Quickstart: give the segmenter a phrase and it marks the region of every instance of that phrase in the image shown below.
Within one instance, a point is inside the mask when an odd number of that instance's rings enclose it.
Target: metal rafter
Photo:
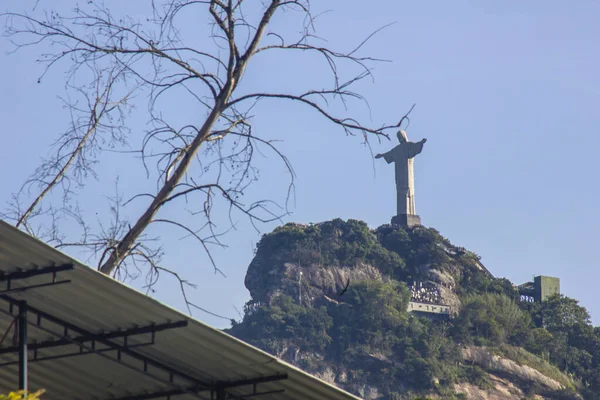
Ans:
[[[0,294],[4,294],[17,292],[21,292],[32,289],[67,283],[72,282],[69,280],[65,280],[57,281],[57,273],[60,272],[74,269],[73,264],[66,264],[64,265],[44,267],[36,269],[21,271],[22,270],[7,273],[0,271],[0,282],[6,282],[5,290],[0,290]],[[12,286],[14,282],[42,275],[47,275],[52,273],[52,281],[44,283],[17,287],[16,288]]]
[[[81,346],[79,351],[64,354],[49,356],[39,356],[35,350],[34,353],[34,357],[28,359],[28,363],[36,362],[53,360],[65,358],[70,358],[74,357],[87,355],[92,354],[101,354],[109,352],[114,352],[118,350],[110,348],[103,348],[101,349],[95,348],[95,342],[92,342],[89,351],[86,346],[81,343],[72,343]],[[17,364],[19,361],[11,361],[7,362],[0,363],[0,367],[2,367]],[[152,345],[152,343],[143,343],[130,346],[128,347],[132,348],[137,348]],[[109,358],[113,361],[118,361],[111,358]]]
[[[25,279],[41,275],[52,274],[63,271],[69,270],[73,270],[74,268],[73,264],[64,264],[66,265],[44,267],[40,268],[23,271],[17,271],[8,273],[0,272],[0,281],[14,280]]]
[[[147,400],[163,398],[169,399],[171,397],[185,394],[189,391],[193,391],[195,389],[193,388],[186,389],[180,389],[151,392],[147,392],[109,400]],[[215,391],[211,391],[218,396],[215,400],[219,400],[219,398],[235,400],[238,399],[242,400],[243,399],[286,392],[284,389],[273,390],[261,392],[255,390],[251,393],[243,395],[234,395],[225,391],[225,389]]]
[[[137,353],[128,347],[114,342],[108,339],[104,339],[93,333],[77,326],[62,319],[47,313],[32,306],[28,305],[27,310],[31,313],[36,315],[38,319],[42,318],[62,327],[65,332],[71,331],[76,333],[81,336],[94,337],[95,341],[104,345],[117,352],[117,357],[115,358],[105,354],[106,349],[98,351],[94,346],[90,346],[80,342],[72,344],[79,345],[82,350],[97,354],[107,359],[120,364],[128,368],[151,377],[157,381],[174,387],[179,389],[180,384],[175,384],[175,377],[181,378],[196,385],[195,387],[204,388],[210,390],[210,386],[182,372],[176,370],[162,363],[151,358]],[[133,359],[143,362],[141,366],[137,367],[122,361],[122,354],[126,354]],[[12,313],[13,306],[18,305],[19,301],[8,296],[4,295],[0,295],[0,299],[10,303]],[[155,374],[149,373],[149,367],[159,369],[168,374],[169,378],[165,379]],[[56,336],[62,336],[54,331],[38,325],[39,329]],[[196,394],[192,390],[185,393]]]
[[[148,392],[140,394],[127,396],[128,397],[123,397],[116,399],[109,399],[112,400],[148,400],[162,398],[168,398],[172,396],[181,395],[186,393],[185,390],[176,389],[172,390],[153,392]]]
[[[253,393],[242,395],[235,396],[231,394],[229,394],[229,398],[232,399],[243,399],[261,396],[273,394],[276,394],[285,392],[285,390],[283,389],[279,389],[277,390],[273,390],[261,392],[254,391]]]
[[[288,374],[279,374],[277,375],[269,376],[253,378],[246,379],[242,380],[218,382],[216,386],[223,388],[231,388],[235,387],[252,385],[269,382],[287,379],[288,378]]]
[[[18,349],[19,379],[19,390],[28,391],[28,367],[27,360],[28,362],[27,329],[27,304],[24,300],[18,303],[19,310],[17,320],[18,340],[19,344]]]
[[[26,305],[26,310],[37,316],[37,328],[57,336],[57,334],[41,326],[41,320],[47,320],[64,328],[64,337],[52,343],[65,340],[72,344],[80,346],[80,352],[76,355],[94,353],[154,378],[166,384],[173,386],[173,390],[154,393],[147,393],[123,398],[118,400],[137,399],[149,399],[173,396],[179,394],[188,394],[197,395],[201,392],[222,393],[228,389],[243,386],[253,385],[253,392],[247,395],[235,396],[228,394],[229,398],[242,398],[274,393],[279,391],[257,392],[256,384],[286,379],[288,374],[282,374],[232,381],[224,381],[209,383],[203,382],[184,372],[168,366],[151,358],[133,351],[132,346],[122,345],[109,340],[119,333],[111,332],[107,334],[95,334],[55,316],[49,314],[30,305]],[[129,364],[122,364],[121,354],[125,354],[132,358],[142,362],[142,368],[137,368]],[[148,367],[153,367],[168,373],[169,379],[165,380],[153,375],[148,372]],[[10,304],[12,315],[14,306],[25,304],[6,295],[0,295],[0,298]],[[174,382],[176,377],[181,378],[195,384],[190,387],[182,387]],[[98,342],[110,348],[108,349],[96,349],[95,345],[91,346],[86,345],[85,341]],[[117,359],[102,354],[110,350],[117,351]],[[81,336],[74,338],[66,336],[69,331],[74,332]],[[149,326],[137,329],[149,330]],[[52,359],[58,357],[49,357],[45,359]],[[181,322],[176,322],[172,324],[181,324]],[[84,349],[89,351],[84,353]]]
[[[29,350],[37,350],[56,347],[74,345],[90,341],[92,342],[100,339],[108,339],[123,338],[126,342],[130,336],[146,334],[151,334],[152,338],[149,344],[153,344],[155,339],[155,333],[169,329],[187,326],[188,321],[184,320],[180,321],[160,324],[152,324],[147,326],[139,327],[99,334],[96,334],[92,337],[84,335],[72,338],[68,337],[63,337],[57,340],[49,340],[41,342],[33,343],[28,344]],[[18,346],[12,347],[0,348],[0,354],[14,353],[18,353]],[[39,319],[34,325],[40,327],[43,319]]]

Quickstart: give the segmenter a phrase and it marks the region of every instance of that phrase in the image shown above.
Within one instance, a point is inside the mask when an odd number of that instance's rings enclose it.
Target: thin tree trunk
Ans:
[[[151,222],[160,208],[167,200],[188,169],[199,149],[210,133],[211,129],[220,117],[227,97],[226,93],[231,91],[227,89],[227,92],[223,91],[215,106],[208,117],[200,130],[190,145],[181,161],[177,166],[173,174],[167,181],[160,190],[146,210],[110,254],[109,258],[101,266],[99,270],[106,274],[111,274],[121,263],[129,253],[132,247],[138,238],[144,231]]]

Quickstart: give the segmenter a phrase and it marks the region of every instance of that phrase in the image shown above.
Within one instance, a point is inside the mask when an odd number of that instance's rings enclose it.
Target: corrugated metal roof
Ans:
[[[287,374],[288,378],[260,383],[257,387],[257,392],[285,391],[258,397],[259,399],[306,400],[355,400],[359,398],[314,377],[277,358],[247,344],[219,330],[204,324],[88,267],[6,223],[0,220],[0,272],[29,271],[44,267],[74,264],[74,269],[57,273],[59,280],[68,279],[70,283],[33,289],[24,292],[7,294],[12,300],[26,300],[28,305],[87,331],[97,334],[168,322],[187,321],[187,326],[156,332],[155,344],[143,346],[150,339],[150,334],[129,337],[127,350],[169,366],[180,373],[171,377],[169,373],[148,363],[144,374],[144,362],[124,352],[112,351],[101,352],[108,347],[97,342],[94,350],[99,352],[59,358],[60,355],[82,352],[82,347],[76,344],[37,350],[37,357],[55,357],[49,360],[29,362],[29,390],[43,388],[47,390],[46,399],[112,399],[196,386],[190,377],[209,386],[224,383]],[[64,328],[48,319],[42,318],[38,328],[35,313],[29,312],[28,343],[56,340],[64,336]],[[16,389],[18,382],[17,354],[0,354],[0,393]],[[0,299],[0,339],[9,329],[17,307],[11,307],[6,296]],[[210,390],[198,393],[177,395],[176,400],[211,399]],[[13,287],[49,282],[49,276],[35,276],[15,283]],[[227,393],[237,396],[243,396],[253,392],[252,384],[227,389]],[[13,346],[12,335],[8,334],[0,349]],[[82,333],[71,330],[67,332],[71,340]],[[123,339],[113,339],[113,343],[124,345]],[[30,350],[30,359],[34,356]]]

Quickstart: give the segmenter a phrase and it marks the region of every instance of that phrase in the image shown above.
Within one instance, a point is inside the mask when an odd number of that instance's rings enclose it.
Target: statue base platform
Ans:
[[[408,214],[402,214],[394,216],[391,220],[391,224],[394,225],[398,225],[406,227],[412,227],[421,225],[421,220],[419,216],[418,215]]]

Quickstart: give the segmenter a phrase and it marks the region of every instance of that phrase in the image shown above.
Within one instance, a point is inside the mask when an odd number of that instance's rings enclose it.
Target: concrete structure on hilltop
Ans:
[[[560,279],[555,277],[543,276],[534,277],[534,282],[527,282],[521,285],[518,285],[517,288],[522,299],[520,300],[534,302],[543,302],[549,297],[555,294],[560,294]]]
[[[408,306],[408,312],[423,313],[432,318],[439,317],[450,317],[450,306],[442,304],[442,297],[438,288],[431,284],[420,282],[415,282],[409,288],[411,296]]]

